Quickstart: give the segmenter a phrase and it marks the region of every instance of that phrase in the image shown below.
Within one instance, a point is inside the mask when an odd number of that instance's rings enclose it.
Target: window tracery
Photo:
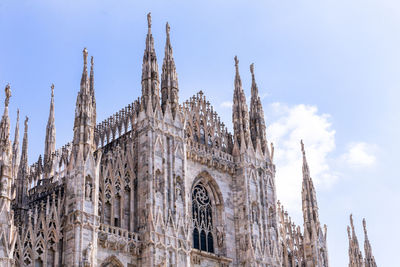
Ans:
[[[213,234],[213,227],[212,206],[212,202],[206,189],[202,183],[198,183],[193,189],[192,196],[192,202],[193,234],[193,246],[194,248],[212,253],[214,253]]]

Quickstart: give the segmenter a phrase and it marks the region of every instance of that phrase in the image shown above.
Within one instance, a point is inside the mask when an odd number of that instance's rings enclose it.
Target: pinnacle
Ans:
[[[85,67],[87,64],[87,60],[88,52],[86,46],[83,50],[83,55],[84,63]]]
[[[148,27],[149,33],[151,30],[152,23],[151,20],[151,13],[150,11],[147,15]]]

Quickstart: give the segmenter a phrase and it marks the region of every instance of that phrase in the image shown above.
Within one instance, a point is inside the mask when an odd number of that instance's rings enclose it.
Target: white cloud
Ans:
[[[335,131],[332,127],[329,114],[319,114],[316,106],[302,105],[289,106],[281,103],[273,103],[268,108],[272,110],[272,114],[277,118],[267,129],[267,137],[275,144],[275,152],[274,161],[277,167],[276,172],[277,196],[291,213],[301,211],[302,160],[300,141],[302,138],[305,145],[307,159],[312,177],[315,185],[321,187],[328,187],[335,181],[336,177],[332,172],[328,160],[328,156],[335,148]]]
[[[374,165],[376,161],[375,153],[376,149],[376,146],[374,145],[363,142],[353,142],[348,145],[348,151],[344,154],[343,154],[341,158],[348,164],[355,167],[366,167]]]
[[[220,107],[225,108],[231,108],[233,104],[231,101],[225,101],[221,103],[220,106]]]

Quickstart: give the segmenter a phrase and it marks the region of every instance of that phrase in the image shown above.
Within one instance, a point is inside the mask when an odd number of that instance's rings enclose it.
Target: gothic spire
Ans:
[[[86,47],[83,51],[83,59],[84,63],[82,77],[81,81],[80,90],[77,96],[74,125],[74,137],[73,141],[75,152],[79,149],[83,148],[83,155],[86,156],[88,152],[93,150],[95,145],[94,142],[94,130],[95,126],[96,110],[94,104],[94,90],[95,89],[91,90],[87,77],[87,57],[88,55]]]
[[[28,117],[26,116],[24,123],[24,133],[22,146],[22,150],[20,162],[20,170],[22,170],[26,171],[28,168]]]
[[[13,173],[13,179],[16,177],[18,169],[19,163],[19,156],[20,158],[19,151],[19,109],[17,109],[17,117],[15,129],[15,134],[12,151],[13,151],[12,163]]]
[[[359,245],[354,226],[353,221],[352,214],[350,214],[350,225],[351,226],[347,228],[349,241],[349,267],[364,267],[362,254],[359,248]],[[351,234],[350,232],[350,228],[351,227]]]
[[[23,197],[25,194],[27,189],[27,185],[28,163],[28,117],[26,117],[24,123],[24,132],[20,162],[17,177],[17,190],[16,194],[17,202],[20,206],[21,205],[23,201]]]
[[[11,96],[11,91],[10,86],[8,83],[5,88],[5,96],[6,94],[5,101],[5,106],[3,115],[0,124],[0,147],[1,151],[3,151],[9,153],[11,152],[11,143],[9,139],[10,129],[10,121],[8,111],[9,100]]]
[[[178,91],[179,93],[178,85],[178,81],[175,64],[173,56],[173,52],[170,40],[170,27],[167,21],[166,26],[166,35],[165,54],[162,67],[161,83],[162,103],[162,108],[164,112],[168,102],[169,104],[173,115],[175,115],[179,102]]]
[[[250,124],[251,138],[254,148],[257,149],[258,142],[260,142],[261,148],[264,154],[268,149],[267,145],[266,136],[266,129],[263,110],[260,97],[259,98],[258,87],[255,80],[254,69],[254,64],[250,64],[250,70],[252,77],[251,93],[250,112]],[[269,154],[268,150],[267,152]]]
[[[235,70],[236,68],[234,84],[235,88],[234,90],[232,112],[232,117],[234,128],[234,139],[236,145],[237,143],[239,148],[247,148],[250,140],[249,131],[249,115],[247,106],[246,102],[246,98],[242,86],[241,78],[240,78],[238,65],[239,61],[236,55],[234,59],[235,61]]]
[[[302,169],[303,171],[302,194],[302,203],[304,222],[304,227],[307,227],[308,232],[310,235],[314,232],[317,233],[319,228],[318,208],[317,203],[316,194],[312,179],[310,175],[309,169],[306,157],[304,145],[303,141],[301,139],[301,148],[303,156],[303,165]]]
[[[45,145],[44,158],[44,164],[46,165],[51,156],[55,151],[56,139],[55,119],[54,110],[54,84],[52,84],[51,87],[51,95],[50,108],[48,121],[46,129]]]
[[[153,103],[151,104],[154,109],[159,100],[159,86],[158,67],[156,55],[154,47],[154,40],[151,31],[151,13],[148,13],[147,17],[148,23],[148,32],[146,38],[146,45],[143,58],[142,71],[142,102],[146,108],[149,102]]]
[[[372,252],[372,248],[370,243],[368,237],[366,226],[366,221],[364,217],[363,221],[364,237],[365,240],[364,241],[365,261],[365,267],[375,267],[377,266],[373,255]]]
[[[89,82],[90,92],[92,96],[92,101],[93,109],[96,111],[96,102],[94,88],[94,59],[92,55],[91,57],[91,65],[90,74],[90,78]],[[96,122],[96,113],[97,112],[93,112],[93,121]]]
[[[5,88],[5,109],[0,124],[0,182],[1,186],[0,203],[1,207],[0,212],[0,223],[1,235],[0,250],[2,266],[14,266],[13,254],[15,243],[16,232],[13,217],[14,211],[11,211],[11,205],[12,193],[11,188],[13,184],[12,155],[12,151],[11,142],[9,138],[10,130],[10,121],[8,115],[8,107],[11,94],[10,86],[8,84]]]

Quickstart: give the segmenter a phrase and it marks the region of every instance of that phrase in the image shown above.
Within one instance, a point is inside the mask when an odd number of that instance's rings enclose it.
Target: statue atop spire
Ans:
[[[167,38],[169,39],[170,30],[170,26],[168,22],[166,24],[166,30]]]
[[[5,105],[7,108],[9,104],[9,100],[11,96],[11,91],[10,86],[8,83],[5,88],[5,94],[6,96],[5,101]]]
[[[239,74],[239,70],[238,67],[239,61],[237,56],[235,55],[234,59],[235,63],[235,66],[236,74]]]
[[[162,102],[161,106],[164,114],[168,105],[171,110],[173,116],[175,116],[177,110],[179,105],[179,99],[178,92],[179,94],[178,83],[178,79],[176,71],[176,68],[173,56],[173,52],[172,47],[170,41],[170,27],[167,21],[166,26],[166,34],[165,55],[163,60],[161,80],[161,86]]]
[[[84,67],[88,66],[87,65],[87,60],[88,52],[86,46],[83,50],[83,55],[84,63]]]
[[[148,28],[150,31],[152,24],[151,17],[151,13],[150,11],[147,15]]]

